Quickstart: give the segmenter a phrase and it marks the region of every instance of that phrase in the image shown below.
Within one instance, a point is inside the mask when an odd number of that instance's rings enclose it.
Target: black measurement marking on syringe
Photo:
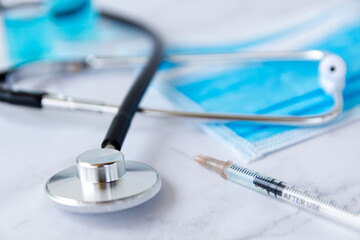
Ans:
[[[260,187],[262,189],[266,190],[268,194],[272,193],[275,197],[279,196],[281,197],[283,192],[282,191],[285,187],[286,186],[282,182],[275,179],[274,178],[266,177],[256,174],[255,179],[254,177],[253,183],[256,187]]]
[[[233,164],[230,168],[245,175],[249,176],[253,178],[254,178],[253,183],[255,186],[267,191],[268,194],[272,193],[275,197],[280,196],[281,198],[283,194],[282,190],[286,187],[285,186],[282,182],[277,180],[273,178],[263,176],[246,168],[244,168],[234,165]]]

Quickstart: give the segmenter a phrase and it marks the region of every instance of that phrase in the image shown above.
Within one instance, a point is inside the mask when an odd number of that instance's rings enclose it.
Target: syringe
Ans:
[[[315,194],[302,190],[278,180],[261,174],[235,164],[229,161],[226,162],[202,155],[199,155],[194,158],[198,163],[210,170],[219,173],[224,178],[247,187],[293,204],[341,223],[354,228],[359,231],[360,229],[360,211],[356,211],[340,205],[332,201],[326,200]]]

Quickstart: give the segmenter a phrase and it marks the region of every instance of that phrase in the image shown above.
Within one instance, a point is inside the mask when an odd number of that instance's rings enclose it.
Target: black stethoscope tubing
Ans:
[[[116,150],[121,150],[121,148],[129,128],[133,117],[138,108],[138,106],[148,86],[156,72],[158,67],[162,60],[163,52],[163,46],[162,41],[158,34],[143,24],[128,18],[108,12],[103,11],[101,14],[107,18],[121,22],[144,32],[151,38],[153,46],[151,55],[142,71],[133,84],[119,108],[118,112],[113,119],[102,145],[103,148],[111,144]]]

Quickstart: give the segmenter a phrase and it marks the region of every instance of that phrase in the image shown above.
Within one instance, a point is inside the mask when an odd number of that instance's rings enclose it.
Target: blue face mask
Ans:
[[[280,115],[305,115],[322,113],[330,109],[333,103],[330,97],[325,94],[318,82],[318,63],[312,62],[268,62],[238,66],[230,65],[207,67],[195,67],[183,70],[181,74],[164,82],[162,88],[167,96],[180,107],[187,110],[199,110],[209,112]],[[330,51],[342,57],[345,61],[348,69],[344,94],[345,107],[343,115],[335,121],[324,126],[316,127],[299,127],[275,126],[238,122],[216,123],[208,123],[203,126],[206,131],[221,140],[240,153],[242,159],[247,162],[257,159],[267,154],[343,125],[360,118],[360,20],[357,24],[346,27],[319,42],[310,45],[305,49],[316,49]]]

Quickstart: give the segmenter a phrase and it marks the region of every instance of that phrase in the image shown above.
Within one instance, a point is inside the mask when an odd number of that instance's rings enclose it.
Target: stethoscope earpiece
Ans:
[[[335,92],[336,91],[341,91],[343,90],[345,86],[345,82],[346,72],[347,70],[346,65],[344,61],[341,57],[334,54],[332,54],[324,57],[321,61],[319,65],[320,84],[326,93],[331,94]]]
[[[50,178],[46,183],[45,190],[49,197],[63,209],[75,212],[90,213],[96,213],[109,212],[127,209],[143,203],[155,196],[159,191],[161,187],[161,180],[160,176],[154,169],[147,165],[139,162],[131,161],[126,161],[126,166],[123,154],[117,150],[103,148],[105,149],[96,149],[85,152],[78,156],[77,161],[77,165],[66,169],[59,172]]]

